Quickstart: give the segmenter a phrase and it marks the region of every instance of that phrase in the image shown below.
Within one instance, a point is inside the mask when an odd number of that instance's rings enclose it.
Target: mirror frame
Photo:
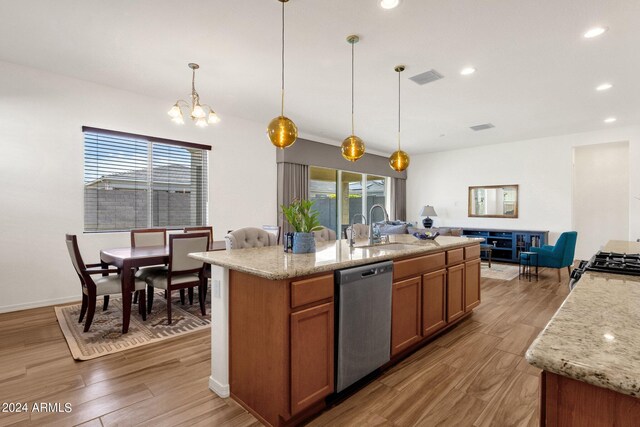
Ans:
[[[489,218],[501,218],[514,219],[518,218],[519,212],[519,185],[516,184],[512,185],[502,185],[480,186],[472,186],[468,187],[468,217]],[[480,215],[472,213],[472,194],[473,190],[480,189],[495,189],[497,188],[515,188],[516,192],[516,196],[515,211],[513,215]]]

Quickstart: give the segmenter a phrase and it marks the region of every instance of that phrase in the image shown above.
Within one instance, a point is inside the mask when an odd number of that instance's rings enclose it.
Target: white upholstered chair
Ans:
[[[357,223],[352,225],[354,230],[354,238],[357,239],[367,239],[369,235],[369,226],[365,224],[361,224]],[[345,236],[347,239],[350,237],[351,227],[352,226],[350,226],[345,229]]]
[[[253,227],[248,227],[244,228],[238,229],[231,232],[225,236],[226,246],[226,250],[235,249],[240,249],[260,247],[273,246],[278,244],[276,235],[262,229]]]
[[[280,244],[281,227],[276,225],[264,225],[263,224],[262,229],[266,231],[276,235],[277,239],[277,244]]]
[[[104,303],[103,310],[107,309],[109,301],[109,295],[121,293],[121,279],[120,274],[115,275],[112,273],[119,273],[118,269],[112,268],[103,269],[100,264],[85,264],[80,253],[76,235],[72,235],[66,234],[66,245],[74,268],[80,280],[82,288],[82,304],[79,319],[79,323],[81,323],[86,313],[86,318],[84,328],[84,332],[88,332],[94,317],[97,297],[104,296]],[[145,285],[143,281],[136,279],[134,282],[134,289],[140,292],[141,298],[144,299]],[[142,309],[140,313],[145,321],[146,319],[146,313]],[[96,279],[91,276],[100,274],[102,276]]]
[[[336,239],[336,232],[331,229],[324,227],[321,229],[313,232],[316,242],[335,241]]]
[[[189,257],[188,253],[199,252],[205,252],[209,247],[209,233],[195,233],[173,234],[169,236],[169,265],[165,267],[157,267],[149,270],[145,277],[147,285],[147,312],[151,312],[153,302],[154,288],[166,290],[168,324],[172,324],[171,309],[171,295],[173,290],[182,290],[195,287],[199,288],[199,300],[202,316],[206,315],[205,299],[206,295],[206,279],[204,275],[204,262]]]

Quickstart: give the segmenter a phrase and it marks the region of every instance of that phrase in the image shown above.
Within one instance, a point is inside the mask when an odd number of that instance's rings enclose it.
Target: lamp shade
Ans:
[[[422,211],[421,209],[420,216],[428,217],[431,216],[437,217],[437,214],[433,206],[427,205],[425,206],[423,206]]]

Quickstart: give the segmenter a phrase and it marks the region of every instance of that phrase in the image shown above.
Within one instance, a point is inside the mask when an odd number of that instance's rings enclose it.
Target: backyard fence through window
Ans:
[[[107,130],[84,127],[84,232],[127,231],[132,229],[157,227],[176,228],[206,225],[207,211],[207,174],[208,146]]]

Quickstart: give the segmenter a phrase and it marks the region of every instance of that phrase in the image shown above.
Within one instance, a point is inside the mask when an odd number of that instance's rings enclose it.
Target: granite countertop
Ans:
[[[302,276],[398,258],[469,245],[482,241],[484,239],[444,236],[440,236],[433,240],[422,241],[410,235],[390,235],[390,244],[402,244],[407,246],[392,250],[384,244],[369,246],[367,240],[357,240],[354,248],[350,248],[345,239],[316,244],[316,253],[306,254],[284,253],[282,245],[269,247],[208,252],[189,254],[194,258],[216,265],[266,278],[272,280],[278,280]]]
[[[529,363],[541,369],[631,396],[640,397],[640,277],[590,272],[584,274],[562,305],[527,351],[526,356]],[[640,244],[613,241],[605,246],[604,250],[632,253],[640,253]]]

